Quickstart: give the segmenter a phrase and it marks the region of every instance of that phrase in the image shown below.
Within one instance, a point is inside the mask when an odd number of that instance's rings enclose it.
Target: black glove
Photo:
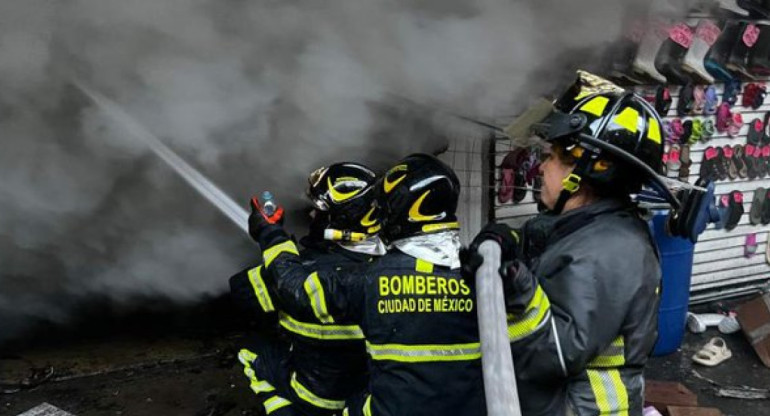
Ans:
[[[474,239],[469,247],[460,249],[460,258],[462,266],[462,273],[464,278],[469,281],[474,281],[476,272],[483,262],[483,258],[478,252],[479,247],[484,241],[491,240],[497,242],[501,247],[501,260],[503,264],[508,263],[521,257],[520,252],[520,239],[518,231],[511,228],[505,224],[493,223],[488,223]]]
[[[280,207],[281,216],[276,216],[277,213],[271,217],[267,217],[259,205],[256,199],[252,198],[250,201],[251,211],[248,221],[249,233],[253,240],[258,243],[263,249],[279,243],[288,239],[282,226],[283,220],[282,215],[283,211]]]

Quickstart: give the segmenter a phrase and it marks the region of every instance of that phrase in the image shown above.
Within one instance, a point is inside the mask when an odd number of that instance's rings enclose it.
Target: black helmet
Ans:
[[[342,162],[319,168],[308,177],[309,184],[307,194],[314,206],[319,212],[317,216],[327,222],[326,228],[346,233],[371,234],[379,232],[379,222],[372,189],[377,176],[368,168],[360,164],[348,162]]]
[[[453,170],[435,157],[425,154],[413,154],[403,159],[388,171],[377,185],[377,202],[382,211],[382,235],[386,241],[390,242],[415,235],[432,233],[459,228],[455,212],[457,207],[461,184]]]
[[[599,86],[593,85],[588,86],[582,77],[568,92],[554,103],[554,111],[541,123],[535,126],[534,131],[549,142],[560,145],[577,159],[575,170],[563,181],[564,188],[554,211],[559,212],[568,198],[578,190],[582,179],[588,179],[593,185],[627,195],[638,192],[643,184],[657,180],[655,176],[661,173],[664,138],[659,115],[647,101],[632,92],[624,90],[595,76],[591,81],[598,79],[607,83]]]

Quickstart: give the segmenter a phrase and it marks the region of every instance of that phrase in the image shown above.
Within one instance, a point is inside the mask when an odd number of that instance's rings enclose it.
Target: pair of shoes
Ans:
[[[717,337],[713,338],[692,356],[692,360],[697,363],[707,366],[712,367],[717,365],[732,357],[732,354],[724,339]]]

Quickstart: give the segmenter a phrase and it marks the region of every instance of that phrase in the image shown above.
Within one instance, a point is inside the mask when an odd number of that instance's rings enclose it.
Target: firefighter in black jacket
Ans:
[[[611,85],[593,85],[591,92],[579,83],[555,103],[555,111],[536,130],[551,146],[549,155],[540,168],[544,178],[541,201],[550,209],[527,222],[520,233],[500,224],[489,224],[474,241],[469,252],[463,252],[464,271],[472,275],[480,261],[474,250],[486,239],[497,240],[503,247],[502,271],[509,317],[509,334],[523,416],[602,415],[638,416],[642,414],[644,381],[643,370],[657,337],[658,289],[661,275],[658,255],[647,224],[629,198],[630,194],[639,192],[642,184],[651,180],[651,174],[644,164],[660,172],[663,135],[659,116],[651,106],[640,97]]]
[[[241,271],[230,279],[231,291],[235,300],[253,317],[270,322],[277,319],[282,331],[290,340],[289,344],[267,331],[269,325],[261,325],[262,332],[252,341],[253,345],[240,351],[239,358],[253,390],[263,402],[267,415],[331,415],[341,412],[347,398],[364,390],[366,379],[367,361],[362,330],[352,322],[320,323],[303,319],[282,309],[274,294],[265,284],[264,265]],[[318,270],[347,271],[368,263],[385,252],[385,246],[376,235],[379,228],[372,206],[375,174],[366,167],[353,163],[339,163],[316,170],[309,178],[308,195],[314,206],[310,233],[300,241],[303,247],[299,255],[303,264]],[[275,259],[275,250],[266,249],[263,254],[267,266]],[[356,273],[346,273],[348,279],[361,279]]]
[[[342,273],[308,267],[296,253],[294,245],[281,227],[262,220],[252,222],[253,236],[273,257],[266,274],[275,287],[279,303],[293,316],[331,324],[342,321],[353,321],[359,324],[366,338],[370,364],[369,394],[351,402],[343,414],[408,416],[437,415],[482,416],[485,412],[474,290],[460,276],[458,223],[455,214],[460,188],[458,179],[450,168],[431,155],[415,154],[404,159],[388,171],[376,188],[378,205],[382,212],[382,237],[393,246],[386,255],[376,261],[357,279],[346,279]]]

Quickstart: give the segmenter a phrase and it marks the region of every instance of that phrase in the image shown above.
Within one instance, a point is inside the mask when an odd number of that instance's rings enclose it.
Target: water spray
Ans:
[[[136,138],[141,140],[159,157],[199,193],[248,235],[248,212],[238,204],[211,181],[163,143],[145,127],[139,123],[116,103],[103,95],[82,83],[75,81],[74,85],[94,102],[99,109],[115,123],[121,126]]]

